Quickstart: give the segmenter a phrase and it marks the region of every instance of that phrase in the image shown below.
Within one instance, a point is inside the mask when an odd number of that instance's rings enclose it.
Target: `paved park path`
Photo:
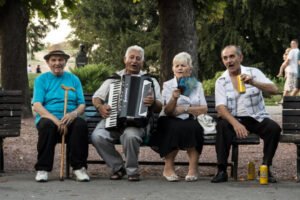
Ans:
[[[97,178],[88,183],[79,183],[73,180],[66,180],[61,182],[55,177],[51,177],[50,181],[46,183],[37,183],[32,180],[33,174],[28,173],[24,174],[13,174],[0,178],[0,200],[66,200],[70,199],[75,200],[134,200],[197,200],[252,200],[256,199],[263,200],[294,200],[299,199],[300,193],[300,185],[294,182],[281,182],[277,184],[259,185],[258,181],[243,181],[236,182],[232,181],[221,184],[214,184],[209,182],[209,179],[205,178],[201,179],[197,182],[187,183],[183,181],[175,183],[168,182],[160,178],[148,178],[138,182],[129,182],[125,179],[118,181],[111,181],[106,178]]]
[[[58,178],[58,168],[59,152],[56,152],[56,161],[53,172],[50,175],[49,183],[36,183],[34,180],[35,173],[33,168],[36,158],[36,131],[34,127],[33,120],[24,120],[22,124],[21,136],[17,138],[7,138],[4,143],[5,161],[5,167],[6,173],[0,175],[0,200],[66,200],[70,199],[99,200],[157,200],[161,199],[168,200],[186,199],[193,200],[237,200],[241,199],[246,200],[250,199],[269,200],[295,200],[300,198],[300,183],[296,183],[294,179],[295,173],[295,158],[296,160],[295,148],[293,144],[280,144],[278,151],[275,157],[274,172],[279,179],[279,183],[266,185],[267,186],[260,185],[258,181],[248,181],[244,179],[247,172],[247,162],[254,159],[257,169],[261,160],[262,145],[240,147],[239,178],[237,182],[229,178],[229,182],[221,184],[213,184],[209,182],[215,172],[215,168],[199,166],[200,178],[199,182],[187,183],[183,179],[187,171],[187,166],[179,166],[175,169],[183,180],[177,183],[171,183],[164,180],[161,175],[162,171],[162,166],[141,166],[141,175],[142,181],[133,183],[126,180],[126,178],[120,181],[112,181],[108,179],[109,171],[105,165],[90,165],[88,171],[92,177],[91,182],[87,183],[79,183],[71,179],[67,179],[61,183]],[[205,146],[204,151],[201,156],[200,160],[208,161],[215,161],[215,152],[213,147]],[[281,124],[281,106],[266,107],[274,120]],[[141,151],[141,158],[157,160],[159,156],[149,149]],[[90,147],[90,157],[99,158],[92,147]],[[186,159],[185,153],[181,153],[178,157],[179,160]]]

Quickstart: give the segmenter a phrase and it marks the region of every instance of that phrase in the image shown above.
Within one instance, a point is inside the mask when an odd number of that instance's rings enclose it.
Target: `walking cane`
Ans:
[[[62,136],[61,145],[61,152],[60,169],[60,181],[64,181],[64,160],[65,158],[64,159],[65,152],[64,154],[65,149],[64,151],[65,141],[65,136],[67,133],[67,128],[64,128]],[[66,87],[68,86],[61,85],[62,89],[64,89],[65,92],[64,97],[64,116],[65,116],[67,112],[68,96],[68,91],[70,90],[75,91],[75,89],[71,87]]]

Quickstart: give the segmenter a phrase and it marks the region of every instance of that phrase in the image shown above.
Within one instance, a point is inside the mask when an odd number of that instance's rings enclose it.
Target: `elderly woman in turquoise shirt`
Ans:
[[[38,141],[37,148],[38,152],[37,163],[34,165],[37,172],[35,179],[38,182],[44,182],[48,181],[48,172],[52,171],[54,159],[55,147],[65,129],[67,129],[66,141],[70,149],[70,161],[76,180],[81,181],[89,181],[89,177],[86,171],[87,166],[86,162],[88,154],[88,132],[87,123],[79,116],[84,113],[85,105],[84,97],[81,83],[78,77],[64,70],[66,63],[70,56],[59,50],[49,52],[44,57],[51,71],[42,74],[36,78],[34,85],[34,91],[32,103],[36,116],[35,122],[38,130]],[[68,90],[67,113],[64,117],[64,97],[65,91],[62,87],[62,85],[76,89],[74,90]]]

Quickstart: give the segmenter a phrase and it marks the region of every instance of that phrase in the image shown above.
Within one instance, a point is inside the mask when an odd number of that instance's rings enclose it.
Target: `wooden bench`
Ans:
[[[300,96],[290,97],[292,96],[285,96],[283,101],[282,120],[282,132],[280,140],[280,142],[285,143],[294,143],[296,146],[297,151],[296,154],[296,158],[297,182],[300,182]]]
[[[22,98],[21,91],[13,90],[0,90],[0,172],[4,172],[4,159],[3,144],[4,138],[9,137],[16,137],[20,135],[21,121],[22,108],[21,106],[23,101]]]
[[[232,153],[231,160],[228,164],[231,168],[231,176],[237,181],[238,175],[238,161],[239,145],[256,145],[260,143],[259,137],[254,134],[250,134],[247,138],[243,139],[238,139],[232,143]],[[86,108],[85,112],[86,118],[88,124],[89,134],[91,134],[96,126],[100,119],[99,113],[97,112],[92,103],[92,94],[85,94]],[[206,100],[208,105],[208,114],[214,117],[217,115],[215,108],[215,101],[214,96],[206,96]],[[204,136],[204,145],[215,145],[216,140],[215,139],[215,135]],[[139,165],[164,165],[164,161],[139,161]],[[104,164],[105,162],[99,159],[100,160],[88,160],[87,163],[90,164]],[[199,165],[208,166],[216,166],[216,163],[208,162],[200,162]],[[175,162],[176,165],[188,165],[188,162]],[[67,164],[66,173],[69,177],[69,165],[67,160]],[[148,146],[144,144],[143,146]]]

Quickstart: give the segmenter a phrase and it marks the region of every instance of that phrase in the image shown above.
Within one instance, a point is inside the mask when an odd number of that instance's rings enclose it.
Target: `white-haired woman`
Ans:
[[[163,112],[158,121],[158,133],[151,138],[151,145],[157,147],[157,151],[165,160],[163,175],[168,181],[178,181],[179,179],[175,171],[174,160],[179,150],[186,150],[189,158],[189,165],[188,172],[185,178],[186,181],[196,181],[198,178],[198,160],[202,150],[203,144],[203,129],[196,119],[196,116],[207,112],[207,105],[201,83],[195,78],[191,76],[192,72],[192,60],[190,55],[184,51],[174,56],[172,69],[174,74],[174,78],[168,81],[164,82],[163,86],[162,95],[164,106]]]

